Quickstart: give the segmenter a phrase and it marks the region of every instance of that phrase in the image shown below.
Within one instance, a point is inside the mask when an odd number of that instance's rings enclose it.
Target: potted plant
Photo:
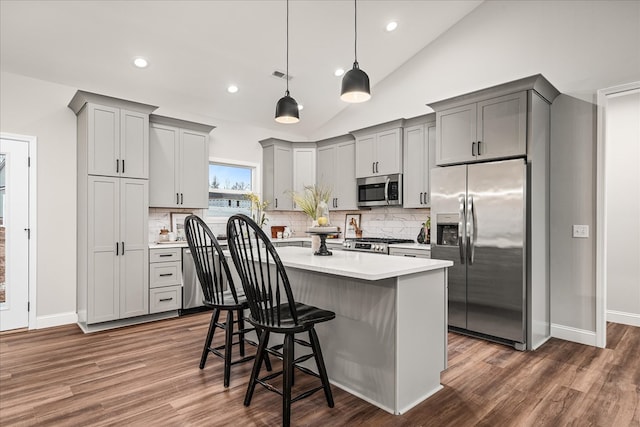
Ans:
[[[309,185],[304,187],[303,192],[290,192],[292,199],[297,207],[299,207],[312,221],[312,226],[329,225],[329,219],[328,214],[321,212],[328,212],[328,201],[331,195],[331,191],[327,188],[321,185]],[[314,252],[318,250],[320,243],[319,236],[312,236],[312,248]]]
[[[268,201],[260,201],[260,197],[256,194],[251,192],[245,196],[251,203],[251,216],[254,221],[261,227],[268,222],[268,218],[266,217],[265,210],[268,205]]]

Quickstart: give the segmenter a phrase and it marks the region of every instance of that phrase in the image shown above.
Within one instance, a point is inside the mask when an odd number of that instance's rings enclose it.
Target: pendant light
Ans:
[[[277,103],[276,108],[275,120],[280,123],[290,124],[299,122],[299,108],[295,99],[290,96],[288,84],[289,80],[288,66],[289,58],[289,0],[287,0],[286,5],[286,73],[285,78],[287,82],[285,96],[280,99]]]
[[[354,0],[354,30],[355,34],[354,49],[354,59],[353,68],[344,75],[342,81],[341,100],[352,103],[358,103],[367,101],[371,98],[369,77],[365,72],[360,69],[357,59],[357,7],[356,0]]]

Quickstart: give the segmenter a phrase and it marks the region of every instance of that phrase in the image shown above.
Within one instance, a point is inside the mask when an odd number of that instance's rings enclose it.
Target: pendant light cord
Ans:
[[[289,96],[289,90],[288,86],[289,78],[288,70],[289,60],[289,0],[287,0],[286,3],[286,95]]]
[[[354,0],[354,30],[355,34],[354,41],[354,64],[356,65],[358,64],[357,57],[357,2],[358,1]]]

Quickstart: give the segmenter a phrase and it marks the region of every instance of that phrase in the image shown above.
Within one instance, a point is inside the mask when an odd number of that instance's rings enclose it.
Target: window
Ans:
[[[251,214],[251,204],[245,195],[251,192],[257,192],[257,172],[258,165],[249,163],[235,161],[215,159],[211,159],[209,163],[209,188],[208,217],[226,221],[229,216],[238,213]]]

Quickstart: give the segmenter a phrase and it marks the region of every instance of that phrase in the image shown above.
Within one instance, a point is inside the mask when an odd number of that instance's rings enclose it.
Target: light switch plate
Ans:
[[[587,225],[573,225],[573,237],[576,238],[588,238],[589,236],[589,226]]]

